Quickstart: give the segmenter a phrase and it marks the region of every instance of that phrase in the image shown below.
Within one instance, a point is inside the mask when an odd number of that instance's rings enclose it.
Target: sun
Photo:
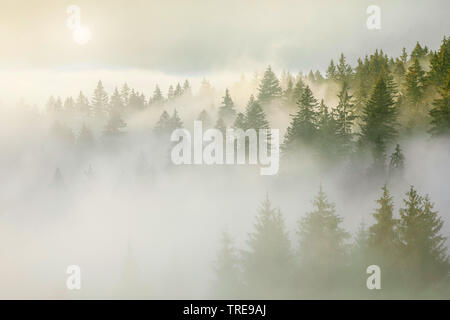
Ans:
[[[73,38],[76,43],[80,45],[83,45],[88,43],[91,38],[91,33],[88,27],[82,26],[80,26],[73,31]]]

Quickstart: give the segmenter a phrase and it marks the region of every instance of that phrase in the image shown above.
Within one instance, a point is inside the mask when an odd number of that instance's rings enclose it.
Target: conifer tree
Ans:
[[[288,127],[284,142],[286,148],[292,145],[295,145],[299,143],[311,143],[317,134],[317,121],[318,113],[317,115],[318,102],[314,97],[310,89],[307,85],[301,97],[297,103],[299,109],[292,119],[289,127]]]
[[[346,246],[345,242],[349,235],[340,225],[343,221],[341,217],[335,213],[335,205],[329,202],[320,185],[319,191],[313,203],[314,209],[299,220],[297,233],[299,237],[299,253],[301,257],[301,261],[302,265],[311,270],[315,270],[331,268],[342,262],[346,252]]]
[[[445,85],[440,88],[440,97],[434,100],[432,108],[429,113],[431,117],[431,127],[430,131],[432,135],[437,136],[442,135],[446,135],[450,134],[450,68],[447,75],[447,80]]]
[[[302,96],[305,89],[305,85],[302,79],[300,78],[299,78],[293,90],[293,94],[292,101],[293,103],[297,104],[300,99]]]
[[[244,113],[240,112],[237,115],[233,125],[233,127],[239,129],[246,130],[246,126],[245,117]]]
[[[215,285],[215,296],[220,299],[235,298],[241,290],[239,263],[239,258],[236,250],[233,244],[233,242],[228,232],[222,232],[221,245],[215,265],[216,280]]]
[[[269,65],[264,74],[264,76],[258,89],[258,94],[257,98],[259,103],[262,105],[267,105],[271,103],[275,99],[281,96],[282,91],[280,85],[279,81]]]
[[[189,81],[186,79],[183,85],[183,94],[190,97],[191,95],[192,97],[192,92]]]
[[[171,85],[170,84],[168,91],[167,99],[169,100],[169,101],[173,99],[175,95],[174,92],[173,86]]]
[[[337,78],[337,72],[336,67],[333,60],[331,60],[329,65],[327,69],[326,76],[327,79],[332,80],[336,80]]]
[[[352,131],[355,118],[356,119],[353,100],[353,96],[349,94],[347,84],[344,83],[341,90],[338,95],[339,102],[335,110],[336,117],[337,135],[339,138],[342,149],[345,152],[349,152],[352,148],[352,143],[353,135]]]
[[[379,77],[371,96],[363,112],[362,119],[360,143],[373,148],[375,158],[376,158],[385,152],[386,147],[397,135],[397,112],[394,106],[394,102],[383,78]]]
[[[408,69],[408,71],[405,77],[406,81],[406,94],[409,101],[415,105],[417,105],[421,100],[423,98],[425,85],[425,74],[420,65],[418,59],[414,59],[413,63]]]
[[[212,120],[208,113],[207,114],[206,110],[202,110],[197,118],[197,120],[202,122],[203,126],[203,128],[209,128],[213,125]]]
[[[156,85],[153,95],[151,99],[151,103],[153,104],[160,105],[164,103],[164,98],[160,89],[158,85]]]
[[[397,221],[393,216],[394,205],[393,200],[385,184],[382,189],[383,193],[381,197],[376,201],[379,206],[373,214],[376,223],[369,227],[369,230],[368,244],[371,251],[380,259],[384,260],[379,262],[389,263],[393,264],[393,260],[397,255],[398,246],[399,244],[396,232]]]
[[[449,258],[447,254],[446,239],[441,233],[444,222],[433,209],[433,205],[428,196],[421,197],[412,185],[404,198],[404,207],[400,209],[399,235],[401,243],[402,256],[401,257],[404,264],[404,272],[408,277],[407,281],[413,281],[415,285],[422,287],[426,285],[430,285],[446,278],[450,270]]]
[[[439,50],[432,54],[430,61],[430,70],[428,76],[429,81],[438,87],[445,87],[447,79],[448,74],[450,69],[450,38],[444,37],[441,45]]]
[[[104,116],[107,114],[108,102],[108,96],[103,86],[102,81],[99,80],[93,96],[91,101],[92,103],[93,111],[95,116]]]
[[[265,298],[269,297],[274,298],[280,298],[286,293],[286,289],[289,284],[291,271],[292,255],[290,242],[280,210],[273,208],[267,195],[259,210],[253,232],[249,234],[248,245],[248,250],[242,252],[243,262],[244,281],[252,297]]]
[[[158,121],[155,126],[154,131],[159,134],[169,134],[170,126],[170,116],[167,111],[164,110],[161,115]]]
[[[216,123],[215,126],[215,128],[221,131],[223,136],[224,138],[226,134],[226,130],[227,128],[225,122],[221,119],[223,118],[219,118]]]
[[[329,113],[328,108],[324,103],[323,98],[319,106],[319,111],[317,117],[317,144],[319,147],[321,152],[324,154],[323,159],[328,160],[332,160],[333,156],[337,155],[338,151],[338,128],[337,123],[335,119],[331,113]]]
[[[390,160],[390,168],[391,172],[394,171],[400,171],[404,169],[404,166],[405,158],[403,154],[399,144],[397,144],[395,150],[391,155]]]
[[[75,103],[75,105],[77,110],[83,114],[88,114],[89,112],[89,102],[86,96],[85,97],[81,90],[80,92]]]
[[[170,119],[169,123],[169,127],[170,131],[172,131],[178,128],[183,128],[183,123],[180,118],[176,109],[175,109]]]
[[[343,83],[343,85],[347,85],[350,78],[352,74],[352,70],[351,66],[346,63],[344,54],[342,53],[339,59],[339,62],[337,66],[336,76],[336,80],[337,80]]]
[[[110,100],[110,110],[112,110],[120,112],[122,111],[124,106],[122,97],[119,92],[117,88],[118,87],[116,87]]]
[[[245,126],[244,124],[245,129],[251,128],[256,130],[263,129],[269,129],[269,123],[266,118],[265,114],[258,101],[256,101],[252,95],[248,103],[245,114]]]
[[[219,118],[220,118],[227,124],[231,124],[234,119],[236,115],[236,110],[235,112],[234,104],[229,94],[229,90],[227,89],[226,88],[225,95],[223,98],[221,106],[219,108]]]
[[[127,83],[124,83],[121,89],[120,93],[123,103],[124,107],[128,107],[129,105],[129,101],[130,89]]]
[[[180,84],[181,83],[177,83],[177,85],[174,92],[174,96],[175,98],[179,97],[183,95],[183,90]]]

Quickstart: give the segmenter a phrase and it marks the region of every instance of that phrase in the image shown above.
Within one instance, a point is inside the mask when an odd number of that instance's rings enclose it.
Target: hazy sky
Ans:
[[[121,72],[145,72],[154,75],[158,74],[177,78],[211,76],[223,73],[251,72],[271,63],[277,70],[288,69],[294,72],[315,69],[324,70],[331,59],[344,52],[352,64],[359,57],[372,52],[376,48],[381,48],[389,54],[398,55],[404,45],[410,51],[417,40],[435,49],[450,30],[450,0],[415,1],[411,0],[349,0],[345,1],[325,0],[193,0],[189,1],[173,0],[128,1],[56,0],[0,0],[0,38],[2,42],[0,53],[0,81],[10,86],[10,92],[31,88],[37,84],[34,79],[30,85],[19,79],[40,78],[39,84],[60,87],[61,82],[66,83],[67,77],[84,78],[92,87],[99,72],[115,72],[117,80],[122,77]],[[68,17],[66,10],[70,3],[81,7],[81,24],[89,27],[93,38],[85,45],[77,45],[65,23]],[[366,29],[367,7],[372,4],[381,6],[381,30],[370,30]],[[148,85],[154,85],[154,80],[148,80]]]

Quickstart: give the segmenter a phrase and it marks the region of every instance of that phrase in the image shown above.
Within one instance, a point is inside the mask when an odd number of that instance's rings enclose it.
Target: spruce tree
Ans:
[[[167,111],[164,110],[161,115],[158,121],[155,126],[154,131],[158,134],[169,134],[170,126],[170,116]]]
[[[279,81],[269,65],[265,72],[264,76],[258,89],[258,94],[257,98],[259,103],[262,105],[267,105],[271,103],[275,99],[281,96],[282,90]]]
[[[244,128],[249,129],[251,128],[256,130],[263,129],[269,129],[269,123],[266,118],[265,114],[258,101],[256,101],[252,95],[248,103],[245,113],[245,117],[244,121],[245,123]]]
[[[226,124],[230,124],[233,122],[236,115],[236,110],[235,112],[234,104],[229,94],[229,90],[227,89],[226,88],[225,95],[223,98],[221,106],[219,108],[219,118],[221,118]]]
[[[406,85],[406,94],[409,101],[415,105],[417,105],[422,99],[424,94],[425,82],[425,74],[420,65],[418,59],[414,59],[413,63],[408,69],[408,71],[405,77]]]
[[[302,265],[310,270],[329,269],[337,264],[342,263],[346,253],[346,246],[345,242],[349,235],[340,225],[343,220],[340,216],[336,214],[334,204],[329,202],[321,186],[320,185],[319,191],[313,203],[314,209],[299,220],[297,233],[299,237],[299,251]]]
[[[402,255],[401,256],[404,268],[404,272],[407,278],[406,281],[410,282],[419,287],[429,286],[447,278],[450,270],[449,258],[447,254],[446,239],[441,233],[444,222],[438,215],[438,212],[433,210],[433,205],[428,196],[423,197],[419,195],[412,185],[404,198],[404,207],[400,209],[399,235],[401,244]]]
[[[446,83],[440,90],[440,97],[434,100],[432,108],[429,113],[431,117],[431,127],[430,132],[433,136],[446,135],[450,135],[450,68],[447,74],[447,79]]]
[[[153,95],[151,99],[151,103],[156,105],[160,105],[164,103],[164,98],[160,89],[158,85],[156,85]]]
[[[170,100],[168,101],[173,100],[174,96],[175,96],[173,87],[174,86],[170,85],[168,90],[167,99]]]
[[[433,53],[430,62],[430,70],[428,76],[429,81],[438,87],[444,87],[446,84],[447,78],[450,68],[450,38],[444,37],[441,44],[440,48],[437,52]]]
[[[391,172],[396,171],[402,171],[404,168],[405,157],[404,156],[401,149],[399,144],[397,144],[395,150],[391,155],[390,160],[390,168]]]
[[[347,85],[352,75],[352,70],[351,66],[346,63],[344,54],[342,53],[339,59],[339,62],[337,66],[336,80],[337,80],[343,83],[343,85]]]
[[[314,97],[310,89],[307,85],[301,97],[297,103],[298,107],[298,111],[293,117],[287,130],[284,142],[285,147],[289,148],[300,143],[312,143],[317,133],[317,122],[318,112],[317,114],[318,102]]]
[[[242,288],[241,289],[239,263],[239,257],[228,232],[222,232],[221,245],[215,264],[216,281],[214,287],[215,297],[219,299],[225,299],[236,298]]]
[[[396,228],[398,221],[393,217],[394,207],[393,200],[385,184],[382,189],[383,192],[381,197],[377,201],[378,207],[373,215],[375,222],[369,229],[368,246],[375,256],[380,262],[392,264],[398,253],[398,237],[396,233]]]
[[[89,112],[89,102],[86,96],[85,97],[81,90],[80,92],[75,103],[76,107],[76,109],[83,114],[88,114]]]
[[[129,106],[129,102],[130,88],[129,88],[127,83],[124,83],[122,87],[120,92],[121,96],[124,106],[124,107],[128,107]]]
[[[273,208],[267,195],[259,210],[254,227],[254,231],[250,233],[247,243],[249,248],[242,252],[243,264],[244,280],[249,292],[250,297],[255,298],[279,298],[285,296],[290,280],[292,259],[291,246],[290,242],[280,210]]]
[[[337,106],[334,111],[336,116],[337,135],[340,141],[339,141],[343,151],[346,153],[351,151],[352,147],[353,133],[352,133],[354,121],[356,119],[353,100],[353,96],[349,94],[347,85],[344,83],[341,90],[338,95],[339,102]]]
[[[207,112],[205,111],[207,110],[202,110],[197,118],[197,120],[202,122],[203,128],[211,128],[211,127],[213,123],[211,118]]]
[[[107,112],[108,104],[108,96],[103,86],[102,81],[98,81],[98,83],[93,96],[92,101],[91,99],[94,115],[99,116],[105,116]]]
[[[336,80],[337,78],[337,72],[336,67],[333,60],[331,60],[326,72],[326,78],[330,80]]]
[[[360,138],[360,142],[363,146],[366,145],[374,150],[374,154],[375,158],[384,153],[387,145],[392,142],[397,135],[397,111],[394,106],[394,102],[391,94],[386,85],[385,80],[381,77],[379,77],[371,96],[363,112]]]

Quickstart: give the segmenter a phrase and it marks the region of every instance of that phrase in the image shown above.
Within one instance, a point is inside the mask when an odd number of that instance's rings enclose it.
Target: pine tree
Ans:
[[[211,128],[212,124],[212,120],[208,113],[207,114],[206,110],[202,110],[197,118],[197,120],[202,122],[203,126],[203,128]]]
[[[123,133],[122,129],[126,127],[126,124],[122,117],[123,107],[123,103],[122,98],[117,88],[115,90],[110,100],[110,106],[108,112],[108,119],[104,129],[104,134],[108,136],[115,136]]]
[[[176,109],[175,109],[170,119],[169,124],[169,130],[172,131],[179,128],[183,128],[183,123],[180,118]]]
[[[400,58],[400,59],[404,66],[405,64],[406,66],[406,64],[408,61],[408,55],[406,51],[406,48],[404,47],[402,48],[402,52]]]
[[[404,168],[405,157],[404,156],[401,149],[399,144],[397,144],[395,150],[391,155],[390,160],[390,168],[391,172],[398,171],[402,171]]]
[[[216,298],[221,299],[225,299],[236,298],[241,289],[239,264],[239,258],[230,236],[227,232],[222,232],[221,246],[215,265],[216,280],[214,288]]]
[[[268,196],[262,204],[256,217],[255,230],[249,234],[248,245],[248,250],[242,252],[244,279],[246,285],[252,298],[279,298],[286,294],[286,289],[289,284],[291,269],[292,258],[290,242],[280,210],[273,208]]]
[[[354,121],[356,119],[352,95],[349,95],[348,88],[346,84],[344,83],[341,90],[338,95],[339,101],[338,105],[335,109],[336,118],[337,134],[339,138],[342,149],[345,153],[350,152],[352,148],[353,133],[352,132]]]
[[[269,129],[269,123],[266,118],[265,114],[258,101],[256,101],[252,95],[248,103],[245,114],[245,124],[244,126],[246,130],[251,128],[256,130],[263,129]]]
[[[302,96],[305,89],[305,85],[301,78],[299,78],[298,81],[297,81],[293,91],[292,102],[294,103],[298,103],[298,102]]]
[[[406,95],[409,101],[415,105],[417,105],[422,99],[424,94],[425,82],[425,74],[420,65],[418,59],[414,59],[413,63],[408,69],[408,71],[405,77],[406,81]]]
[[[287,86],[285,90],[283,91],[282,96],[284,100],[285,103],[290,104],[294,103],[295,102],[293,98],[294,94],[294,86],[292,78],[290,78],[287,83]]]
[[[317,143],[323,155],[322,159],[329,160],[333,160],[333,156],[337,155],[338,151],[338,136],[337,132],[338,130],[337,123],[335,119],[331,113],[329,113],[328,108],[324,103],[323,98],[319,106],[319,110],[317,120]]]
[[[437,52],[432,54],[430,61],[430,70],[429,72],[428,77],[429,81],[438,87],[444,87],[446,84],[447,78],[450,68],[450,38],[444,37],[440,48]]]
[[[224,98],[223,96],[222,104],[219,108],[219,118],[220,118],[227,124],[231,124],[234,119],[236,115],[236,110],[235,112],[234,104],[229,94],[229,90],[227,89],[226,88],[225,94]]]
[[[337,72],[336,67],[333,60],[331,60],[326,72],[326,78],[329,80],[336,80],[337,78]]]
[[[129,88],[127,83],[124,83],[121,89],[120,93],[123,103],[124,107],[128,107],[129,106],[129,102],[130,88]]]
[[[394,259],[397,255],[397,251],[399,243],[396,231],[396,227],[398,222],[393,216],[393,208],[394,210],[393,200],[385,184],[382,189],[383,193],[381,197],[376,201],[379,206],[373,214],[376,223],[369,227],[369,234],[368,241],[369,247],[378,259],[384,259],[380,262],[392,264]]]
[[[167,99],[170,101],[171,100],[173,100],[174,96],[175,96],[173,87],[174,86],[170,85],[168,91]]]
[[[240,112],[237,115],[233,125],[234,128],[239,129],[246,130],[245,116],[244,113]]]
[[[421,46],[419,42],[417,42],[415,47],[411,53],[411,59],[420,59],[424,57],[428,54],[428,49],[426,46],[424,47]]]
[[[267,105],[271,103],[275,99],[281,96],[282,91],[280,85],[279,81],[270,66],[265,70],[264,76],[258,89],[258,94],[257,101],[262,105]]]
[[[450,134],[450,68],[447,75],[447,80],[445,85],[440,90],[440,97],[434,100],[432,108],[429,113],[431,117],[431,127],[430,131],[433,136],[446,135]]]
[[[89,102],[88,100],[81,91],[80,92],[77,98],[76,103],[75,105],[77,110],[83,114],[88,114],[89,112]]]
[[[219,118],[216,123],[215,126],[216,129],[220,130],[223,136],[224,138],[226,134],[226,130],[227,128],[225,122],[221,119],[223,118]]]
[[[170,131],[170,115],[164,110],[161,115],[158,121],[155,126],[154,131],[158,134],[170,134],[169,129]]]
[[[313,203],[314,209],[299,220],[297,233],[299,237],[299,252],[301,259],[301,264],[308,269],[315,270],[332,268],[343,261],[346,253],[346,246],[345,242],[349,235],[340,225],[343,219],[335,213],[335,205],[329,202],[320,185],[319,191]]]
[[[301,97],[297,103],[299,109],[292,119],[289,127],[288,127],[284,142],[286,148],[299,143],[311,143],[317,135],[317,121],[318,113],[317,115],[318,102],[314,97],[310,89],[307,85]]]
[[[180,97],[183,95],[183,90],[180,84],[181,83],[177,83],[177,85],[174,92],[174,96],[175,98]]]
[[[160,105],[164,103],[164,98],[160,89],[158,85],[156,85],[153,95],[153,97],[151,99],[151,103],[156,105]]]
[[[189,97],[192,96],[192,92],[189,81],[186,79],[183,85],[183,94]]]
[[[363,112],[362,119],[360,143],[373,148],[375,158],[384,153],[386,146],[397,136],[397,132],[396,128],[397,124],[397,112],[394,106],[394,102],[383,78],[379,77],[371,96]]]
[[[91,99],[94,115],[97,116],[103,117],[107,114],[108,102],[108,96],[103,86],[102,81],[98,81],[98,83],[93,96],[92,101]]]
[[[119,92],[117,88],[118,87],[116,87],[110,100],[110,110],[114,110],[120,112],[123,110],[124,106],[123,102],[122,97]]]
[[[447,277],[450,270],[449,260],[447,255],[446,238],[440,233],[444,223],[436,211],[433,211],[433,205],[428,196],[421,197],[412,185],[404,198],[404,208],[400,209],[399,235],[401,243],[402,256],[401,257],[404,264],[404,272],[408,277],[407,281],[411,281],[416,285],[421,287],[441,281]]]
[[[342,53],[339,59],[339,62],[337,66],[336,80],[337,80],[343,83],[343,85],[347,85],[352,75],[352,70],[351,66],[347,64],[345,60],[345,56]]]

